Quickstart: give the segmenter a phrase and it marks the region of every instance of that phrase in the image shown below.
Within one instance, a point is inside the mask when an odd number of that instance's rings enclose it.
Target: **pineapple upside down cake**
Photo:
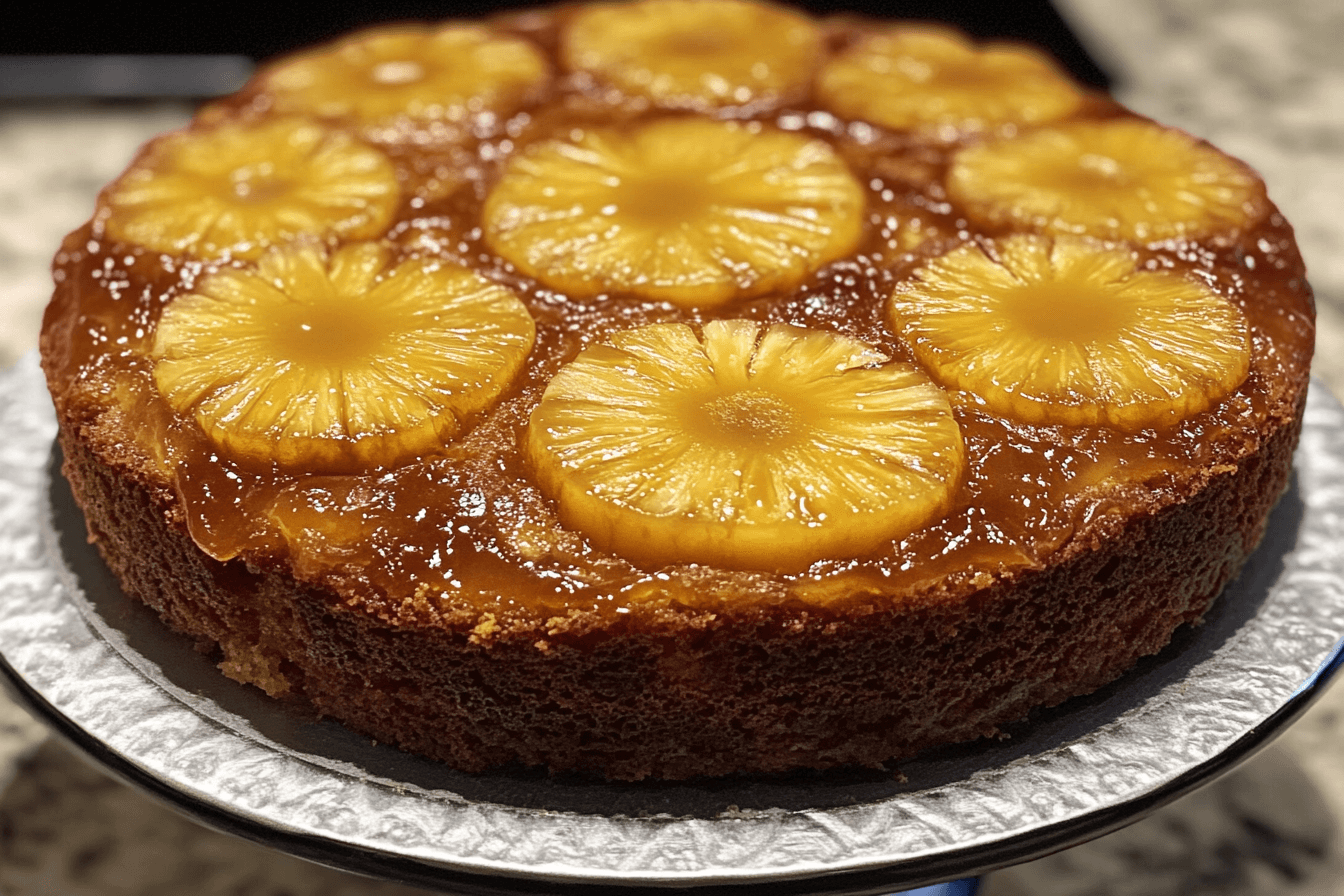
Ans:
[[[1286,481],[1303,414],[1315,312],[1291,230],[1245,164],[1076,85],[1040,54],[926,25],[811,16],[749,0],[641,0],[564,6],[492,19],[373,29],[263,68],[240,93],[203,107],[188,128],[155,139],[99,197],[93,219],[63,242],[41,342],[67,473],[97,545],[126,590],[216,655],[226,675],[468,772],[507,762],[635,780],[876,764],[997,732],[1002,724],[1107,683],[1201,615],[1250,554]]]

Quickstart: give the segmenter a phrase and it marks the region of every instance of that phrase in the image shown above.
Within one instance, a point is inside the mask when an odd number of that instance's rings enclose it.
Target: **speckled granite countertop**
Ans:
[[[1157,120],[1185,128],[1253,164],[1267,180],[1271,196],[1295,225],[1317,295],[1320,319],[1316,373],[1338,395],[1344,395],[1344,53],[1344,3],[1316,0],[1058,0],[1057,5],[1103,64],[1120,79],[1119,99]],[[1344,895],[1344,687],[1336,687],[1269,749],[1233,774],[1120,832],[1045,859],[987,876],[982,896],[1203,896],[1207,894]],[[177,896],[386,896],[424,892],[321,868],[197,826],[81,762],[8,700],[0,695],[0,892],[8,896]],[[189,108],[175,105],[80,107],[0,107],[0,316],[0,368],[33,349],[49,287],[47,264],[61,237],[88,217],[96,190],[120,171],[140,142],[187,119]]]

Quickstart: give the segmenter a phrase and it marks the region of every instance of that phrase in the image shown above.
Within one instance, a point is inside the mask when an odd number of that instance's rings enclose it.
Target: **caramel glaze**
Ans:
[[[560,75],[541,97],[505,122],[475,122],[470,129],[392,127],[376,131],[337,121],[388,151],[405,187],[400,211],[386,238],[405,255],[431,255],[466,264],[517,291],[537,321],[538,337],[527,369],[496,406],[471,421],[458,441],[414,464],[357,475],[313,476],[276,469],[248,469],[216,453],[194,421],[175,415],[155,392],[147,356],[160,310],[216,263],[167,256],[105,238],[99,216],[66,239],[53,265],[57,287],[44,330],[44,354],[63,426],[77,429],[106,461],[125,465],[208,555],[257,567],[284,568],[397,626],[463,626],[497,636],[657,627],[668,615],[768,613],[818,618],[951,600],[1097,544],[1137,510],[1154,510],[1195,492],[1208,472],[1256,450],[1267,420],[1289,420],[1300,385],[1313,346],[1314,306],[1290,227],[1265,199],[1252,227],[1193,242],[1178,240],[1136,248],[1142,264],[1202,279],[1245,311],[1253,334],[1253,360],[1248,380],[1223,402],[1169,430],[1124,433],[1103,427],[1030,426],[994,417],[965,395],[954,398],[967,449],[967,472],[948,515],[868,556],[819,561],[803,575],[733,572],[693,566],[643,569],[592,548],[579,533],[565,529],[534,484],[519,448],[529,414],[557,367],[610,331],[654,322],[739,317],[841,331],[906,361],[912,355],[886,324],[884,308],[893,286],[928,258],[960,242],[1003,235],[974,227],[944,193],[942,183],[953,146],[834,118],[797,96],[781,110],[740,107],[721,113],[825,138],[848,161],[868,195],[866,232],[858,253],[824,268],[791,294],[736,301],[702,312],[615,295],[580,301],[546,290],[490,253],[477,226],[482,203],[505,160],[521,146],[591,125],[643,120],[661,113]],[[270,104],[257,82],[237,96],[203,110],[193,128],[231,117],[263,118]],[[534,14],[498,23],[537,41],[554,58],[556,20]],[[1103,96],[1089,96],[1073,118],[1106,118],[1131,114]],[[859,25],[826,23],[834,47],[853,39]]]

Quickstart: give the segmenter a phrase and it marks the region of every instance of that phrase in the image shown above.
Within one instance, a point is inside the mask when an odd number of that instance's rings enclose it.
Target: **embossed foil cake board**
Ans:
[[[901,766],[905,779],[864,771],[674,783],[618,784],[516,771],[467,776],[357,736],[335,723],[310,719],[222,676],[189,642],[168,632],[149,610],[125,597],[85,538],[83,521],[58,473],[53,416],[36,359],[29,356],[0,380],[0,666],[23,701],[104,766],[207,824],[332,866],[462,893],[631,893],[689,887],[727,894],[768,882],[773,893],[885,893],[1014,863],[1115,829],[1249,757],[1308,706],[1340,664],[1344,623],[1344,410],[1318,383],[1313,385],[1292,484],[1272,516],[1264,543],[1201,626],[1182,628],[1169,648],[1106,688],[1013,726],[1011,739],[936,751]]]

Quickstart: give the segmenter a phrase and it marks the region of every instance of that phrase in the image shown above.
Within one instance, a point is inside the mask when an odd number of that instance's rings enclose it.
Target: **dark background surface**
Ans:
[[[534,4],[488,0],[460,0],[451,3],[404,0],[374,4],[334,1],[323,4],[278,2],[263,11],[233,3],[177,3],[152,11],[149,6],[112,2],[78,6],[71,0],[56,0],[50,3],[20,3],[5,11],[0,29],[0,55],[69,54],[236,54],[259,60],[337,36],[358,27],[378,22],[473,17]],[[1023,39],[1042,45],[1084,82],[1107,87],[1108,80],[1047,0],[923,0],[812,2],[794,4],[817,13],[850,11],[882,18],[929,19],[953,23],[978,38],[1003,37]]]

